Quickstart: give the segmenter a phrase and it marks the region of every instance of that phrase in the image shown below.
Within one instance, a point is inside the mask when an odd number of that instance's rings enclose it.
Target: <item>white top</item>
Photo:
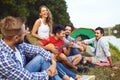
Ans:
[[[85,43],[87,44],[94,43],[94,46],[96,51],[95,52],[95,56],[101,61],[108,61],[107,57],[111,56],[110,49],[109,51],[109,46],[108,42],[103,38],[105,37],[101,37],[97,42],[96,38],[93,38],[88,40],[84,40]]]
[[[48,25],[46,24],[47,25],[44,24],[42,19],[40,17],[39,22],[40,20],[41,24],[38,29],[38,35],[42,38],[49,38],[50,29]]]
[[[16,57],[20,62],[23,67],[23,65],[22,58],[18,49],[16,48],[15,47],[16,52],[15,50],[15,55]]]

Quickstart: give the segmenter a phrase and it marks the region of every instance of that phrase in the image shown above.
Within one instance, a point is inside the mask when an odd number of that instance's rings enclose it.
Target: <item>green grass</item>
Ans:
[[[110,48],[116,51],[116,52],[120,57],[120,50],[114,46],[110,43],[108,44],[110,44]]]
[[[31,36],[33,35],[28,35],[28,37],[29,41],[33,44],[36,44],[37,39],[33,37]]]
[[[94,68],[90,68],[90,72],[84,73],[78,73],[81,74],[86,74],[95,75],[96,76],[96,80],[120,80],[120,69],[116,70],[114,70],[109,67],[103,67],[97,66]],[[112,55],[112,57],[113,63],[119,67],[120,67],[120,52],[116,47],[111,44],[110,45],[110,51]]]

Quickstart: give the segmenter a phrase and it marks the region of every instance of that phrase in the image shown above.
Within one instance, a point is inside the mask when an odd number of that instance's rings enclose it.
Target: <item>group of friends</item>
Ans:
[[[1,20],[0,24],[1,34],[2,32],[2,37],[0,41],[0,79],[7,80],[71,80],[78,80],[82,79],[82,75],[76,73],[75,71],[82,72],[86,72],[90,70],[86,67],[81,67],[77,65],[81,65],[90,64],[93,66],[97,65],[101,66],[110,66],[110,67],[115,69],[117,67],[112,63],[111,54],[109,50],[109,44],[104,40],[103,35],[104,37],[104,32],[103,28],[99,27],[98,26],[95,30],[95,38],[84,40],[83,40],[79,37],[75,39],[73,39],[70,35],[72,31],[72,26],[68,24],[64,26],[62,25],[58,25],[53,27],[53,30],[52,27],[52,15],[49,9],[45,6],[41,6],[39,11],[40,18],[37,19],[34,24],[32,30],[31,35],[37,39],[36,43],[37,44],[33,45],[28,41],[26,41],[28,30],[25,29],[25,24],[24,20],[19,17],[8,16]],[[82,56],[82,52],[86,52],[90,53],[90,57]],[[90,46],[87,45],[92,43],[94,43],[94,49]],[[29,61],[26,61],[26,56],[27,58],[32,57]],[[95,77],[93,76],[89,76],[90,78]]]

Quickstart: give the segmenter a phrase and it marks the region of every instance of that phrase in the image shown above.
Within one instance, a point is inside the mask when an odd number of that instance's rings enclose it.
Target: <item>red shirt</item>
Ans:
[[[40,41],[44,44],[42,45],[46,45],[52,43],[55,47],[59,47],[64,45],[65,44],[63,40],[56,40],[54,36],[50,36],[49,39],[50,40],[44,40]],[[62,48],[57,51],[60,53],[62,53],[63,48],[62,50]]]

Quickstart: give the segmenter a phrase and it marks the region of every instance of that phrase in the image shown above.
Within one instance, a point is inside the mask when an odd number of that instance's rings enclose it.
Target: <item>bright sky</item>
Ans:
[[[69,13],[70,19],[74,26],[75,27],[77,28],[82,27],[89,27],[94,29],[99,26],[102,27],[112,27],[116,25],[116,24],[120,24],[120,0],[65,0],[67,3],[67,12]]]

